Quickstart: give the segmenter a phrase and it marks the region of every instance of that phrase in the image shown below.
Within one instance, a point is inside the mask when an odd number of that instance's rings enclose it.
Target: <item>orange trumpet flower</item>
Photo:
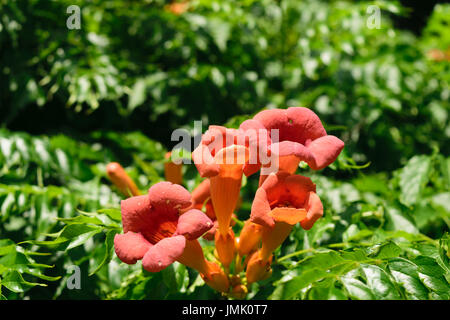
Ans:
[[[302,227],[307,230],[311,228],[317,219],[323,215],[323,207],[319,198],[316,193],[316,186],[309,178],[299,175],[291,175],[286,172],[281,172],[277,174],[270,174],[256,193],[252,206],[250,221],[263,226],[262,239],[262,247],[253,255],[248,264],[247,271],[254,280],[266,274],[262,271],[266,266],[267,262],[272,258],[272,252],[283,243],[296,223],[300,222]]]
[[[234,235],[230,228],[232,215],[238,202],[244,168],[248,164],[249,154],[248,148],[243,145],[239,145],[240,132],[237,130],[216,126],[210,126],[209,130],[203,135],[201,144],[194,151],[192,155],[196,166],[202,176],[209,177],[210,183],[210,193],[215,215],[218,222],[218,232],[215,237],[217,250],[220,260],[225,267],[228,267],[234,257]],[[242,139],[242,143],[246,142]]]

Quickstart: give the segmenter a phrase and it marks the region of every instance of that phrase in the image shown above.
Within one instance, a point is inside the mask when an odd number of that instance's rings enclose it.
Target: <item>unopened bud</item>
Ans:
[[[255,251],[257,252],[253,253],[248,263],[246,272],[247,282],[248,284],[269,278],[272,273],[271,265],[272,259],[272,255],[267,261],[263,260],[260,256],[260,251]]]
[[[230,265],[233,260],[235,255],[235,251],[234,234],[231,228],[230,228],[227,234],[224,237],[220,232],[216,232],[215,237],[215,243],[219,259],[224,266],[227,267]]]

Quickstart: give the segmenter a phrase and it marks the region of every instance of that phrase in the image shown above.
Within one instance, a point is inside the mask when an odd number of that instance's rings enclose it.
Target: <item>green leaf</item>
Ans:
[[[18,293],[23,292],[32,287],[37,286],[47,286],[44,284],[36,283],[32,283],[24,280],[22,276],[19,272],[15,271],[11,271],[4,275],[1,282],[2,286],[3,286],[12,291]]]
[[[445,158],[441,157],[443,158],[440,158],[440,164],[441,172],[445,182],[448,189],[450,189],[450,157]]]
[[[346,295],[342,290],[338,289],[334,286],[334,279],[328,279],[331,281],[323,281],[314,284],[312,288],[307,292],[307,298],[311,300],[346,300],[348,299]]]
[[[189,281],[189,276],[186,267],[182,264],[176,262],[171,265],[162,271],[162,278],[166,286],[173,292],[186,292]]]
[[[331,277],[332,275],[321,269],[312,269],[302,272],[300,276],[295,277],[291,280],[281,285],[282,292],[280,296],[280,299],[286,300],[295,298],[300,292],[303,289],[314,282],[322,279],[326,277]]]
[[[115,221],[119,221],[120,222],[122,218],[120,209],[110,208],[108,209],[101,209],[97,211],[97,212],[101,214],[105,214],[113,220]]]
[[[115,230],[111,230],[107,232],[105,242],[105,249],[104,256],[101,262],[89,275],[90,276],[94,274],[99,271],[102,267],[110,262],[113,255],[114,247],[114,238],[117,233],[117,231]]]
[[[361,281],[352,277],[343,277],[340,279],[348,293],[350,298],[358,300],[372,300],[376,299],[370,288],[364,283]]]
[[[385,212],[387,219],[387,223],[386,228],[387,230],[404,231],[408,233],[415,234],[419,233],[419,231],[415,225],[411,217],[397,207],[393,205],[386,208]]]
[[[410,261],[406,259],[402,258],[397,258],[389,261],[388,268],[396,283],[404,288],[407,299],[415,299],[424,300],[428,299],[428,292],[427,288],[423,285],[419,278],[418,270],[417,265]]]
[[[68,225],[77,224],[90,224],[101,225],[103,224],[102,221],[95,217],[90,217],[82,215],[80,215],[75,217],[69,218],[57,218],[57,220],[62,222]]]
[[[402,249],[392,242],[388,242],[380,245],[374,245],[376,246],[370,248],[368,256],[379,259],[385,259],[398,257],[402,251]]]
[[[130,96],[128,103],[128,107],[129,111],[135,110],[134,109],[138,106],[145,102],[146,96],[146,83],[144,79],[139,79],[141,80],[136,81],[131,91]]]
[[[69,245],[67,246],[66,250],[70,250],[70,249],[74,248],[83,244],[95,235],[103,231],[102,230],[101,228],[97,228],[93,230],[79,235],[72,238]]]
[[[406,165],[401,171],[400,176],[400,186],[401,192],[400,197],[400,201],[406,205],[409,206],[416,204],[419,199],[422,192],[425,186],[429,179],[429,175],[431,168],[431,159],[429,156],[419,155],[421,156],[416,156],[410,159]]]
[[[418,275],[423,284],[429,289],[437,294],[440,298],[445,300],[450,299],[450,286],[448,282],[444,276],[444,270],[438,265],[434,259],[424,256],[420,256],[413,260],[413,261],[417,266]]]
[[[46,241],[46,240],[41,241],[37,240],[30,240],[22,242],[36,245],[52,247],[56,247],[60,250],[69,250],[75,247],[79,246],[83,244],[95,235],[103,231],[103,227],[94,226],[79,224],[73,224],[71,225],[66,225],[59,233],[59,234],[55,240]]]
[[[16,245],[12,240],[8,239],[4,239],[0,240],[0,256],[2,256],[12,252],[13,251],[15,251]]]
[[[366,279],[367,285],[370,289],[372,293],[376,298],[378,300],[382,300],[389,299],[387,300],[397,299],[401,298],[400,294],[391,281],[388,274],[384,270],[379,267],[375,265],[361,264],[361,267],[360,267],[364,274]]]

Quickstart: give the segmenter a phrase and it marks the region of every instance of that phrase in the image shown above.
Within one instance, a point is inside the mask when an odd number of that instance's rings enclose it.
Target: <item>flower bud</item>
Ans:
[[[258,248],[258,246],[261,240],[262,232],[262,226],[258,225],[254,223],[249,220],[248,219],[245,223],[243,228],[240,233],[239,241],[237,244],[237,249],[240,255],[243,256],[247,255]]]
[[[109,178],[117,187],[121,192],[123,194],[128,197],[131,196],[135,196],[142,195],[134,182],[125,171],[123,167],[117,162],[111,162],[106,167],[107,174]]]
[[[231,295],[233,298],[240,299],[240,300],[245,299],[246,296],[248,292],[247,286],[240,284],[235,286],[234,286],[232,290]]]
[[[219,259],[224,266],[227,267],[230,265],[234,258],[235,254],[235,248],[234,233],[230,227],[228,232],[224,237],[220,232],[216,232],[215,237],[215,243]]]
[[[229,283],[228,278],[222,269],[217,264],[213,262],[207,261],[208,269],[208,274],[201,274],[202,279],[204,280],[206,284],[215,290],[221,292],[228,292],[229,287]]]
[[[164,164],[164,168],[165,180],[173,183],[176,184],[182,185],[183,180],[182,173],[182,164],[175,164],[175,163],[171,161],[171,152],[167,152],[165,156],[166,161]]]
[[[257,252],[253,253],[248,263],[246,272],[247,282],[248,285],[255,282],[266,279],[270,277],[272,273],[271,264],[272,260],[272,256],[266,261],[262,259],[260,255],[260,251],[255,251]]]

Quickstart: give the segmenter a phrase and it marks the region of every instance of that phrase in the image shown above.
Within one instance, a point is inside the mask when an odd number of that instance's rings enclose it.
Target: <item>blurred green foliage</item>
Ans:
[[[325,207],[325,215],[308,233],[298,226],[277,253],[272,278],[253,285],[249,299],[449,299],[450,151],[449,97],[450,61],[429,54],[437,49],[440,56],[449,50],[450,5],[437,5],[420,37],[393,27],[392,19],[408,12],[396,1],[247,0],[243,1],[192,0],[187,11],[176,15],[168,9],[166,1],[80,0],[81,30],[67,30],[66,23],[70,1],[0,0],[0,177],[0,297],[10,299],[30,298],[49,299],[217,299],[222,297],[203,284],[197,273],[177,263],[156,275],[144,271],[139,264],[127,266],[113,254],[112,239],[121,229],[119,206],[121,195],[107,180],[105,170],[107,162],[119,161],[142,190],[163,179],[164,158],[173,128],[192,128],[194,120],[234,127],[264,107],[309,106],[321,117],[328,132],[344,139],[347,147],[335,163],[321,172],[313,172],[302,166],[298,172],[313,179]],[[258,182],[257,176],[248,178],[242,191],[243,201],[237,217],[247,219]],[[82,269],[82,290],[69,290],[66,285],[73,264]],[[373,29],[367,27],[369,4],[381,7],[381,27]],[[191,192],[200,180],[193,165],[185,165],[184,184]],[[213,246],[202,240],[207,256],[211,259]]]
[[[42,121],[47,125],[59,128],[62,120],[73,127],[88,123],[97,129],[107,126],[123,130],[140,130],[166,144],[170,144],[168,129],[192,125],[192,121],[202,119],[205,125],[224,122],[235,114],[251,114],[265,107],[305,106],[315,109],[330,130],[342,134],[350,154],[358,161],[372,161],[372,168],[387,170],[397,168],[416,153],[429,153],[434,147],[449,154],[449,61],[436,62],[427,58],[428,49],[448,49],[448,5],[437,5],[421,38],[394,28],[389,17],[406,13],[397,1],[326,1],[308,0],[218,1],[206,0],[190,1],[188,11],[178,15],[168,11],[165,1],[77,1],[81,11],[81,30],[68,30],[66,25],[68,1],[0,1],[0,38],[2,69],[0,73],[2,113],[0,117],[4,125],[16,127],[26,120],[28,110],[34,106],[51,110]],[[372,29],[367,26],[369,4],[381,7],[381,27]]]

